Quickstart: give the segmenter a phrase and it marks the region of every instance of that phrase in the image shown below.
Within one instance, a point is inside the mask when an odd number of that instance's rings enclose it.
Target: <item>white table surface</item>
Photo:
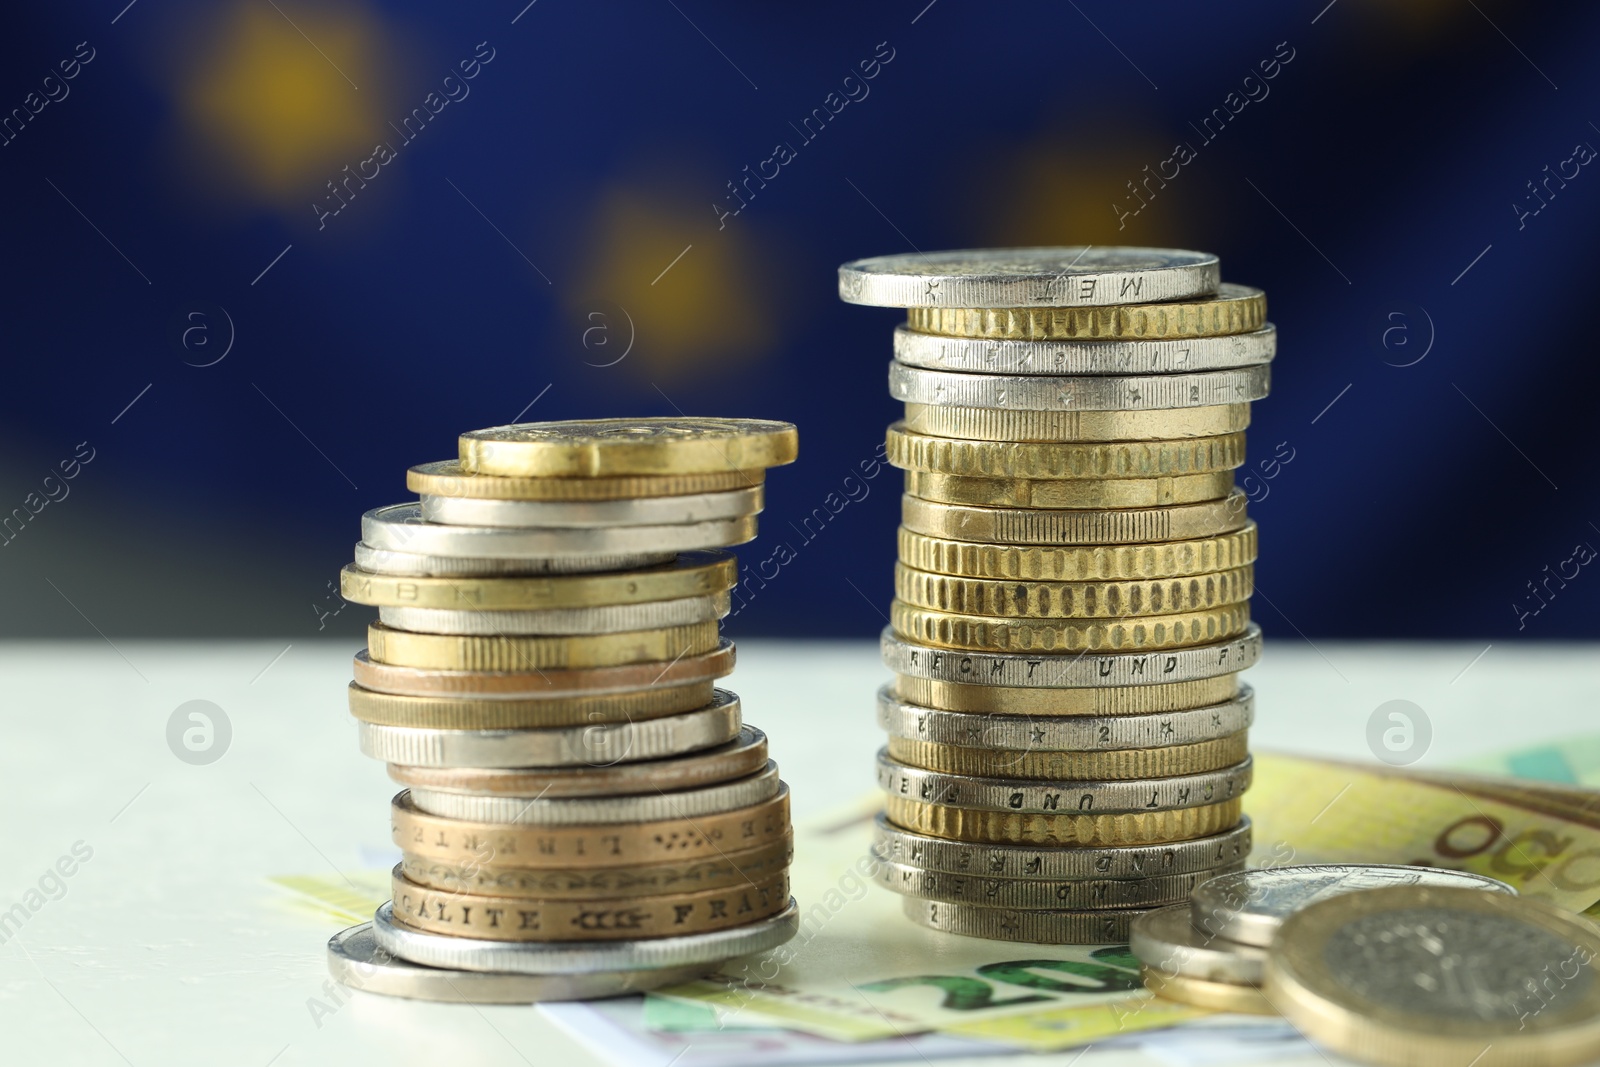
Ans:
[[[388,848],[386,802],[395,789],[380,765],[359,755],[344,698],[352,646],[322,643],[145,643],[122,641],[0,645],[6,727],[0,763],[8,841],[0,861],[0,913],[12,907],[80,840],[94,853],[0,948],[0,1060],[6,1063],[267,1065],[338,1064],[582,1064],[600,1062],[531,1008],[427,1004],[358,994],[317,1026],[306,1001],[325,997],[324,941],[334,931],[290,907],[268,877],[367,869]],[[1433,745],[1418,767],[1438,767],[1476,754],[1594,731],[1600,660],[1592,646],[1502,645],[1467,644],[1399,646],[1306,641],[1270,632],[1266,660],[1247,676],[1259,693],[1253,746],[1367,760],[1366,720],[1379,703],[1399,697],[1418,703],[1433,719]],[[738,670],[723,684],[741,693],[747,719],[764,729],[792,790],[797,821],[830,809],[872,788],[872,756],[882,741],[873,721],[873,691],[886,679],[873,643],[741,642]],[[166,720],[179,703],[212,700],[230,716],[234,734],[226,756],[209,766],[187,766],[166,747]],[[1138,1053],[1088,1055],[1083,1064],[1155,1063]]]

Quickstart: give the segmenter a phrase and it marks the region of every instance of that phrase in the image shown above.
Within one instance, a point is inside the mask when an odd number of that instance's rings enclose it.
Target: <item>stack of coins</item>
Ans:
[[[753,539],[768,467],[794,461],[795,427],[780,422],[684,418],[521,424],[462,434],[458,460],[415,466],[406,479],[421,501],[376,509],[362,517],[362,541],[340,579],[344,597],[379,608],[348,693],[363,753],[384,761],[404,790],[391,801],[392,833],[404,856],[393,872],[393,898],[367,923],[329,943],[333,973],[365,988],[426,999],[547,1000],[625,993],[705,974],[729,958],[781,944],[798,926],[787,882],[792,850],[787,791],[760,731],[742,722],[738,696],[713,684],[733,668],[734,648],[718,634],[737,577],[735,559],[719,549]]]
[[[1246,742],[1253,697],[1236,675],[1258,659],[1261,638],[1248,613],[1257,538],[1232,472],[1243,463],[1250,402],[1266,395],[1275,339],[1261,291],[1220,283],[1216,256],[1186,251],[1125,248],[1036,248],[914,254],[857,261],[840,267],[840,295],[847,302],[909,309],[908,323],[896,329],[889,387],[906,415],[888,429],[888,460],[906,471],[891,626],[882,635],[883,656],[897,680],[879,694],[879,720],[890,736],[877,768],[889,801],[876,838],[883,884],[904,896],[907,916],[927,927],[974,936],[1049,943],[1125,942],[1131,920],[1149,908],[1184,900],[1199,879],[1243,866],[1251,841],[1240,799],[1252,775]]]
[[[1195,888],[1188,901],[1145,914],[1131,924],[1130,949],[1140,963],[1146,987],[1165,998],[1213,1010],[1266,1015],[1279,1014],[1272,998],[1263,992],[1270,950],[1288,919],[1312,903],[1347,894],[1395,886],[1477,890],[1514,895],[1516,890],[1501,881],[1472,873],[1425,867],[1394,865],[1325,864],[1255,869],[1213,877]]]

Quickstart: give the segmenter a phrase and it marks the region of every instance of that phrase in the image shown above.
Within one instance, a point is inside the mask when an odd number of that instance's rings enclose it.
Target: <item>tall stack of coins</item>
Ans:
[[[734,558],[719,550],[754,538],[767,467],[793,462],[798,444],[793,425],[766,421],[680,418],[519,424],[461,435],[458,460],[415,466],[406,479],[421,501],[376,509],[362,517],[362,541],[340,578],[344,597],[379,608],[348,693],[363,753],[388,762],[390,775],[406,788],[391,801],[392,833],[404,856],[393,872],[393,898],[367,923],[329,942],[334,975],[364,988],[424,999],[530,1001],[623,994],[706,973],[730,958],[783,943],[798,925],[787,882],[792,850],[787,791],[760,731],[742,722],[739,698],[714,684],[733,667],[734,649],[717,631],[737,575]]]
[[[938,931],[1009,940],[1057,943],[1120,943],[1143,911],[1184,900],[1198,880],[1242,867],[1251,843],[1240,800],[1252,773],[1246,742],[1253,697],[1237,676],[1259,656],[1260,637],[1248,614],[1257,537],[1232,473],[1243,461],[1250,402],[1266,395],[1275,339],[1261,291],[1220,283],[1216,256],[1179,250],[1087,247],[979,250],[882,257],[840,267],[840,295],[847,302],[909,309],[895,335],[889,387],[906,412],[888,431],[888,459],[906,472],[891,625],[882,636],[883,657],[897,679],[879,693],[879,720],[890,738],[878,757],[878,777],[889,798],[876,835],[882,883],[902,895],[907,916]]]

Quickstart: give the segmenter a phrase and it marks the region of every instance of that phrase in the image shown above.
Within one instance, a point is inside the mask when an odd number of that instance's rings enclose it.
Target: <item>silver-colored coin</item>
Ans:
[[[1095,815],[1174,810],[1219,803],[1239,797],[1250,785],[1253,764],[1250,758],[1221,770],[1171,777],[1124,781],[1084,782],[989,778],[930,771],[893,760],[885,747],[878,752],[877,783],[885,792],[920,802],[968,809],[1033,814],[1068,815]]]
[[[529,610],[464,610],[399,606],[379,606],[379,621],[397,629],[423,633],[462,635],[569,635],[626,632],[713,621],[729,614],[731,594],[723,592],[717,594],[623,605]]]
[[[734,491],[607,501],[524,501],[423,495],[419,498],[422,517],[431,523],[500,527],[583,528],[606,526],[677,525],[738,518],[759,513],[763,508],[763,487],[759,485]]]
[[[1148,907],[1184,902],[1196,884],[1210,875],[1206,872],[1152,876],[1134,879],[1009,879],[935,871],[909,864],[881,860],[874,875],[879,884],[903,896],[954,903],[966,903],[998,908],[1091,910],[1107,908]]]
[[[1076,246],[981,249],[899,254],[852,261],[839,267],[839,297],[847,303],[903,308],[924,307],[985,308],[1061,307],[1142,303],[1206,296],[1216,292],[1220,279],[1219,261],[1214,255],[1186,250],[1107,246]]]
[[[1247,403],[1264,398],[1269,392],[1270,370],[1268,365],[1184,373],[1126,376],[1058,377],[963,373],[922,368],[891,361],[888,388],[893,399],[928,406],[1043,411],[1148,411]]]
[[[1244,634],[1226,641],[1180,649],[1132,653],[1100,654],[1070,654],[984,653],[937,648],[905,640],[886,627],[879,638],[883,664],[893,673],[947,682],[1030,688],[1087,688],[1158,684],[1199,680],[1241,671],[1257,663],[1261,653],[1261,630],[1252,622]]]
[[[1144,913],[1144,909],[1076,910],[1042,910],[995,908],[976,905],[921,900],[907,897],[902,902],[904,914],[916,924],[942,932],[974,937],[1035,944],[1126,944],[1131,923]],[[1137,976],[1130,973],[1126,988],[1135,989],[1141,984]]]
[[[419,503],[408,503],[373,509],[362,516],[363,541],[372,547],[424,555],[500,559],[620,555],[665,552],[668,560],[679,552],[736,545],[753,539],[756,529],[754,516],[689,524],[590,528],[550,528],[455,526],[424,521]]]
[[[470,731],[389,726],[357,721],[358,741],[362,753],[385,762],[411,766],[505,768],[552,766],[607,766],[617,763],[664,758],[723,744],[737,737],[740,729],[740,703],[736,694],[718,688],[713,704],[687,713],[648,720],[553,729],[521,729]]]
[[[1182,977],[1233,984],[1259,986],[1264,979],[1267,953],[1263,948],[1218,937],[1194,928],[1189,904],[1185,902],[1148,913],[1134,923],[1130,932],[1130,950],[1144,964],[1165,977]]]
[[[595,556],[536,559],[490,559],[443,556],[379,549],[362,542],[354,547],[354,560],[357,567],[373,573],[412,577],[464,577],[530,576],[617,571],[655,566],[672,562],[678,557],[676,552],[650,552]]]
[[[1467,872],[1419,866],[1376,864],[1313,864],[1248,870],[1214,879],[1199,886],[1191,899],[1191,923],[1202,932],[1257,946],[1270,946],[1279,927],[1292,914],[1314,902],[1354,891],[1404,885],[1471,888],[1513,894],[1517,891],[1503,881]]]
[[[454,1003],[513,1004],[592,999],[630,994],[700,977],[710,969],[706,963],[651,970],[622,970],[543,975],[442,969],[412,963],[393,955],[379,945],[371,921],[348,928],[333,936],[328,943],[329,975],[351,989],[407,999]]]
[[[1249,728],[1253,721],[1253,688],[1242,684],[1235,700],[1205,707],[1160,713],[1102,716],[1036,716],[946,711],[909,704],[896,698],[892,685],[886,685],[878,691],[878,725],[892,737],[973,748],[1013,751],[1092,751],[1151,748],[1197,743],[1230,736]]]
[[[382,949],[411,962],[438,968],[540,975],[566,975],[618,971],[643,971],[711,964],[772,948],[791,940],[799,928],[799,908],[792,899],[788,907],[777,915],[742,926],[699,934],[634,941],[583,942],[530,942],[494,941],[427,933],[402,926],[393,919],[392,901],[379,906],[373,921],[374,936]]]
[[[1036,847],[965,842],[919,834],[895,826],[881,813],[876,819],[873,853],[880,858],[946,872],[1012,878],[1072,879],[1110,878],[1123,879],[1210,872],[1245,861],[1252,848],[1252,828],[1247,816],[1229,830],[1203,838],[1167,844],[1111,847]]]
[[[1172,340],[1080,341],[1027,341],[953,337],[916,332],[903,325],[895,328],[894,359],[904,364],[936,370],[1017,375],[1136,375],[1182,373],[1259,365],[1272,361],[1276,348],[1276,329],[1270,322],[1261,329],[1243,334]]]
[[[630,823],[701,817],[752,806],[776,796],[780,785],[777,764],[769,759],[765,770],[741,779],[704,788],[674,792],[606,797],[528,798],[472,795],[415,787],[409,790],[412,805],[419,811],[436,816],[478,822],[548,826]]]

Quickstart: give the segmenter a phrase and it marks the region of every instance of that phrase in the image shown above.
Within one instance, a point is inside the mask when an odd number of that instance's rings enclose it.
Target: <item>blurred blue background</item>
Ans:
[[[873,636],[890,597],[899,473],[858,481],[897,412],[884,386],[895,312],[839,304],[834,268],[861,255],[998,244],[1119,243],[1191,247],[1220,254],[1225,279],[1265,287],[1281,340],[1272,397],[1256,405],[1247,483],[1263,533],[1256,616],[1277,637],[1572,638],[1599,636],[1596,485],[1593,315],[1600,168],[1586,164],[1598,144],[1600,8],[1489,0],[1358,0],[1181,4],[901,2],[740,5],[693,0],[430,4],[291,0],[114,1],[18,7],[0,44],[6,378],[0,422],[0,594],[9,635],[358,635],[370,614],[334,594],[365,509],[405,499],[405,467],[453,455],[456,432],[512,420],[683,413],[791,419],[801,428],[801,461],[772,473],[760,539],[739,551],[748,567],[787,542],[796,556],[731,623],[734,635]],[[1146,181],[1183,141],[1193,155],[1166,183]],[[799,522],[818,508],[828,521],[809,541]]]

